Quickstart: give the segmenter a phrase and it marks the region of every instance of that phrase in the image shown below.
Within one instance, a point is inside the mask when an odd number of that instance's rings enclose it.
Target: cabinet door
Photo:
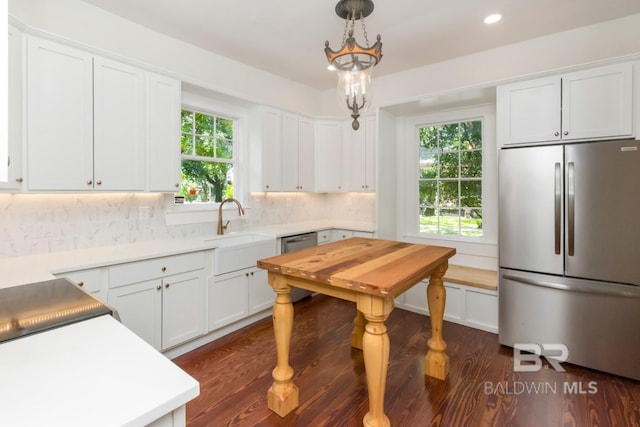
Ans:
[[[160,350],[162,342],[162,324],[161,320],[162,316],[162,283],[160,279],[133,284],[109,290],[108,295],[108,301],[110,305],[116,309],[123,324],[156,349]]]
[[[300,189],[298,178],[299,154],[299,149],[298,142],[299,138],[298,123],[298,116],[287,113],[282,114],[282,150],[281,154],[282,158],[282,191],[299,191]]]
[[[376,144],[376,117],[367,117],[365,121],[365,191],[375,191],[375,176]]]
[[[148,166],[148,190],[154,192],[174,192],[178,191],[180,184],[181,164],[180,147],[179,143],[180,139],[181,84],[179,80],[155,74],[149,72],[147,90],[148,96],[147,100],[148,124],[147,128],[148,138],[147,156]]]
[[[345,191],[346,187],[344,183],[343,164],[343,152],[342,121],[320,121],[316,123],[315,150],[315,190],[318,192],[338,192]]]
[[[204,269],[170,276],[163,279],[162,313],[162,349],[164,350],[206,333],[206,299],[205,276]]]
[[[245,318],[248,314],[248,279],[246,275],[246,271],[240,271],[229,274],[218,276],[214,278],[209,278],[208,291],[208,305],[209,309],[208,318],[208,326],[209,332],[238,320]]]
[[[261,167],[262,183],[261,187],[263,191],[280,191],[282,188],[282,160],[281,156],[282,148],[282,114],[279,110],[265,108],[260,111],[261,129],[260,136],[262,140],[261,150],[262,152],[262,169]]]
[[[28,37],[27,53],[27,139],[28,187],[32,190],[83,190],[91,187],[93,180],[93,109],[92,56],[88,53],[34,37]]]
[[[632,64],[622,64],[567,74],[562,81],[562,139],[575,139],[632,136]]]
[[[559,140],[561,131],[561,116],[560,112],[561,104],[561,77],[550,77],[501,86],[499,90],[499,99],[503,104],[503,119],[502,117],[503,144],[512,144]]]
[[[145,92],[145,73],[140,69],[102,58],[96,57],[94,61],[94,188],[105,190],[145,190],[145,109],[146,105]]]
[[[312,120],[300,117],[298,120],[298,191],[313,191],[315,178],[314,173],[315,168],[314,153],[314,124]]]
[[[355,131],[352,128],[350,122],[344,122],[344,126],[346,137],[346,145],[347,171],[349,175],[349,191],[358,192],[366,192],[375,190],[374,179],[375,155],[375,117],[367,117],[364,122],[364,126],[361,126],[359,130]]]
[[[8,137],[6,146],[0,145],[0,188],[15,189],[21,189],[23,184],[21,151],[22,121],[22,92],[21,53],[22,33],[15,28],[9,25],[8,31]]]
[[[253,314],[272,307],[274,303],[276,295],[273,289],[268,283],[268,272],[265,270],[254,270],[248,273],[249,285],[249,314]]]
[[[365,126],[361,126],[359,130],[355,131],[346,121],[343,125],[346,136],[346,143],[347,171],[349,175],[349,191],[358,192],[365,191],[366,171],[366,149]]]

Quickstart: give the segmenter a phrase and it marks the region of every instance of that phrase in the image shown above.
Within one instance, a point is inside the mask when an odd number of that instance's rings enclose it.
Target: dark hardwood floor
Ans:
[[[391,345],[385,400],[385,411],[393,426],[411,427],[434,426],[577,426],[640,426],[640,382],[606,374],[564,363],[565,372],[557,372],[549,366],[537,372],[513,372],[512,348],[499,346],[497,335],[446,322],[443,329],[451,366],[449,377],[442,381],[422,375],[430,328],[428,317],[397,309],[391,314],[387,324]],[[362,353],[349,346],[355,307],[350,303],[319,295],[296,303],[290,357],[290,363],[295,372],[294,382],[300,389],[300,406],[283,419],[267,409],[266,393],[272,381],[271,373],[276,360],[271,318],[266,319],[175,359],[176,363],[200,382],[201,395],[187,405],[187,423],[188,427],[211,426],[360,426],[369,406]]]

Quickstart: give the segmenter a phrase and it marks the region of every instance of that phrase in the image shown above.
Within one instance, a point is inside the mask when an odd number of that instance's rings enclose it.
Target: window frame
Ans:
[[[476,245],[497,245],[498,201],[496,131],[496,118],[495,103],[448,110],[435,111],[404,117],[402,121],[400,139],[400,152],[398,158],[400,174],[398,184],[399,199],[398,214],[398,235],[412,239],[419,239],[427,244],[453,244],[466,252],[474,253]],[[482,180],[483,237],[471,237],[456,235],[435,234],[419,232],[419,161],[420,157],[419,146],[419,128],[432,125],[469,121],[482,119]],[[478,249],[477,252],[489,255],[494,250]]]
[[[463,200],[461,192],[464,183],[480,182],[480,188],[482,188],[484,170],[481,169],[480,176],[462,176],[462,158],[464,153],[470,153],[479,152],[481,157],[483,156],[483,137],[484,119],[481,117],[470,117],[462,120],[453,120],[442,122],[425,124],[416,126],[416,141],[418,145],[419,154],[416,165],[420,170],[422,157],[422,148],[420,142],[420,130],[426,128],[441,128],[447,126],[454,125],[458,127],[470,122],[476,123],[480,123],[481,133],[480,148],[464,149],[461,147],[451,150],[442,145],[438,144],[436,148],[426,149],[429,154],[440,157],[446,154],[455,154],[457,158],[456,176],[444,176],[440,167],[443,163],[437,161],[438,169],[434,178],[425,178],[418,174],[418,197],[420,193],[420,184],[427,182],[432,182],[436,184],[436,199],[431,207],[435,210],[457,210],[459,219],[463,210],[479,210],[484,214],[484,208],[481,202],[480,206],[474,206],[468,207],[462,206]],[[438,233],[433,233],[421,231],[419,222],[421,215],[418,215],[418,230],[421,235],[438,238],[445,236],[454,236],[468,238],[474,240],[481,240],[484,234],[484,229],[481,229],[481,236],[473,236],[462,234],[464,229],[458,220],[457,233],[445,233],[439,232],[446,228],[439,225],[437,227]],[[440,204],[439,198],[440,194],[440,188],[448,183],[454,184],[457,188],[456,207],[446,207]],[[429,208],[429,206],[425,206],[418,202],[418,209]]]
[[[181,112],[187,111],[194,114],[201,114],[217,119],[229,120],[232,122],[233,132],[231,141],[232,147],[232,155],[231,159],[223,158],[202,156],[195,154],[184,154],[180,149],[181,170],[182,168],[182,161],[186,160],[213,163],[223,163],[230,164],[232,168],[237,168],[238,159],[239,139],[238,135],[239,119],[228,114],[222,114],[213,112],[202,108],[198,108],[182,105]],[[184,205],[199,206],[217,206],[221,202],[208,201],[210,202],[185,202]],[[237,196],[236,178],[234,169],[234,198]],[[197,135],[194,128],[194,133],[189,135],[197,139]],[[184,134],[181,126],[181,141]],[[173,195],[177,196],[178,192]],[[179,184],[182,186],[182,182]]]
[[[250,115],[250,111],[247,106],[225,100],[224,96],[196,86],[183,84],[181,109],[200,111],[205,113],[235,120],[234,139],[237,138],[237,143],[234,147],[234,198],[240,201],[247,212],[252,209],[248,205],[249,173],[249,164],[247,156],[248,151],[249,131],[248,123]],[[166,198],[166,225],[199,224],[216,220],[220,203],[215,202],[203,203],[175,203],[175,193],[167,193]],[[223,210],[231,212],[224,215],[232,218],[236,215],[232,212],[235,204],[226,204]],[[176,148],[181,159],[180,138],[176,142]]]

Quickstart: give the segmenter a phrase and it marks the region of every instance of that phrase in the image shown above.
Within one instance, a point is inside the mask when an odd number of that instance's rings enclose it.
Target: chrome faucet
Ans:
[[[239,216],[243,216],[245,214],[244,210],[242,206],[238,200],[234,198],[227,198],[220,203],[219,208],[218,222],[217,233],[219,235],[223,235],[225,230],[230,222],[228,220],[223,226],[222,212],[222,208],[225,203],[230,201],[235,202],[238,207],[238,212]]]

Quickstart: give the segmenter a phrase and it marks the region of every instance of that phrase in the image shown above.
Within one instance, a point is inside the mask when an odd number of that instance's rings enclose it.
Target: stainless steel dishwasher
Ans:
[[[318,241],[317,232],[311,232],[283,237],[281,238],[281,253],[283,254],[292,252],[311,247],[317,246]],[[293,288],[291,292],[291,298],[294,302],[311,295],[311,292],[303,289]]]

